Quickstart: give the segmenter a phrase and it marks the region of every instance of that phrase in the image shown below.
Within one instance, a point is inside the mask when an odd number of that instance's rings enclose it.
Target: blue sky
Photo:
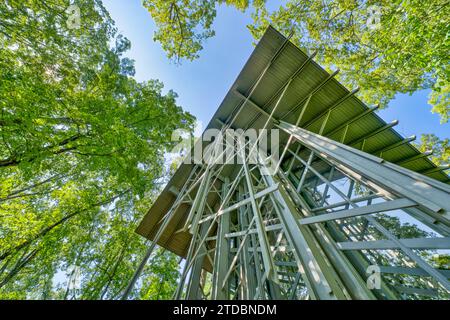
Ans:
[[[167,58],[159,43],[153,41],[155,26],[150,15],[141,4],[141,0],[103,0],[104,4],[116,22],[119,32],[132,41],[132,47],[127,55],[136,61],[136,80],[141,81],[152,79],[159,79],[165,84],[165,90],[171,89],[179,94],[178,103],[195,116],[205,125],[207,124],[247,60],[253,49],[253,39],[245,26],[251,22],[250,12],[242,13],[233,8],[222,6],[218,11],[214,26],[216,36],[208,40],[200,54],[200,58],[193,62],[185,61],[180,65],[175,64]],[[395,129],[406,137],[415,134],[419,138],[422,133],[434,133],[441,138],[448,138],[450,134],[450,124],[440,125],[439,116],[430,112],[431,107],[427,103],[429,90],[424,90],[411,95],[399,95],[390,103],[390,107],[378,113],[387,123],[395,119],[401,121]]]

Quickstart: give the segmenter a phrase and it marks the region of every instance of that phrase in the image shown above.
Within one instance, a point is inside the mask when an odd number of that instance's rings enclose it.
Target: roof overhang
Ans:
[[[293,75],[295,75],[279,106],[274,114],[274,118],[295,123],[305,101],[312,91],[317,90],[313,96],[299,126],[316,133],[320,131],[322,117],[332,108],[324,135],[339,142],[348,123],[352,123],[347,130],[345,143],[361,150],[362,137],[366,137],[364,145],[364,151],[380,157],[380,150],[385,150],[382,154],[383,159],[396,163],[416,172],[425,173],[430,177],[448,184],[450,178],[426,157],[421,157],[419,151],[374,112],[332,76],[300,49],[272,27],[269,27],[259,42],[242,70],[208,125],[207,129],[213,128],[221,129],[220,123],[230,118],[244,103],[257,79],[276,54],[277,56],[233,123],[233,128],[262,128],[267,119],[258,107],[270,114],[273,109],[280,91]],[[182,164],[167,185],[137,228],[137,233],[150,240],[154,238],[164,216],[177,198],[174,190],[180,190],[188,178],[194,165]],[[179,232],[189,212],[189,205],[183,203],[176,212],[172,223],[161,236],[157,244],[182,257],[186,256],[191,237],[190,232]],[[206,259],[205,268],[211,270],[211,263]],[[214,207],[215,198],[209,198],[210,206]],[[281,141],[288,138],[282,134]],[[229,169],[225,174],[233,174]]]

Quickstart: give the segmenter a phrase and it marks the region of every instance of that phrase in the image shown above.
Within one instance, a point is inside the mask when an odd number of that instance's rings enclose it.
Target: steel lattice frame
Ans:
[[[247,156],[241,155],[243,164],[231,181],[217,178],[223,165],[197,167],[192,171],[197,175],[188,184],[201,186],[193,199],[188,193],[179,192],[179,199],[190,198],[192,215],[183,228],[191,230],[193,235],[176,298],[197,299],[209,298],[217,299],[401,299],[404,292],[444,298],[448,295],[450,272],[433,268],[414,250],[419,249],[448,249],[450,243],[448,223],[448,186],[393,165],[384,163],[373,157],[333,141],[286,123],[281,123],[279,127],[292,134],[301,151],[292,154],[289,164],[275,175],[264,175],[265,163],[249,165]],[[375,218],[374,214],[401,209],[435,230],[442,236],[418,239],[398,239]],[[382,277],[381,290],[370,290],[366,282],[368,265],[379,265],[383,275],[402,275],[417,276],[414,282],[418,287],[408,287],[395,283],[396,277]],[[215,210],[204,206],[206,195],[216,193],[221,200]],[[210,280],[202,271],[203,259],[210,259],[214,267]],[[329,164],[322,173],[310,166],[316,157]],[[328,204],[329,191],[334,191],[333,202]],[[402,178],[406,184],[388,185]],[[346,193],[342,192],[341,184],[349,186]],[[383,265],[387,261],[396,261],[397,265]],[[204,292],[208,280],[210,289]],[[354,192],[357,184],[360,191]]]
[[[225,151],[213,153],[213,160],[193,166],[181,189],[173,190],[177,198],[157,224],[148,257],[156,244],[161,242],[162,233],[175,234],[189,232],[191,236],[175,298],[180,299],[400,299],[415,297],[428,297],[446,299],[450,297],[450,270],[441,270],[431,263],[429,257],[436,250],[450,250],[450,189],[449,185],[374,156],[411,141],[409,138],[369,154],[363,151],[367,139],[394,126],[395,122],[385,125],[364,138],[347,140],[347,131],[352,122],[376,110],[369,109],[333,131],[344,129],[339,142],[326,137],[330,132],[327,127],[330,115],[336,106],[357,91],[352,91],[324,113],[307,123],[299,126],[314,94],[337,73],[332,74],[320,84],[299,104],[301,111],[292,123],[283,121],[285,117],[276,118],[275,114],[297,71],[275,97],[273,110],[269,112],[251,101],[252,94],[276,57],[278,51],[263,70],[247,96],[239,92],[246,101],[225,121],[216,120],[225,136],[246,104],[259,112],[259,116],[265,119],[263,128],[277,128],[288,135],[282,142],[280,160],[273,157],[260,158],[260,154],[270,154],[270,150],[257,150],[260,136],[255,140],[237,136],[231,137],[232,143],[225,139],[217,139],[209,145]],[[394,213],[409,217],[429,230],[426,237],[401,239],[383,221],[381,213]],[[381,273],[379,287],[371,288],[367,281],[372,265]],[[182,204],[188,206],[188,214],[179,220],[175,214]],[[237,164],[223,164],[225,154],[235,156]],[[306,129],[313,123],[319,122],[319,129],[315,133]],[[354,146],[361,143],[362,147],[358,151]],[[298,72],[309,62],[305,61]]]

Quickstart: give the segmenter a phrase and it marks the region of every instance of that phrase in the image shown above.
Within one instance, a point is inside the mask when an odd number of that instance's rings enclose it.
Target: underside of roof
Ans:
[[[221,128],[221,122],[225,122],[243,106],[231,128],[251,128],[258,129],[263,127],[267,120],[265,112],[270,114],[285,85],[293,78],[273,116],[274,118],[295,124],[307,98],[313,93],[299,126],[315,133],[319,132],[324,116],[331,110],[323,135],[386,160],[445,183],[449,183],[449,177],[403,137],[360,100],[306,54],[273,28],[269,27],[260,41],[216,112],[207,128]],[[136,230],[138,234],[152,240],[161,224],[161,220],[171,207],[176,198],[176,190],[180,190],[188,178],[193,165],[182,164],[163,191]],[[190,232],[180,232],[189,211],[189,204],[182,204],[175,214],[173,221],[167,228],[157,243],[182,257],[186,256],[191,237]],[[251,91],[260,75],[271,61],[270,67],[249,97]],[[222,176],[233,176],[234,172],[233,167],[222,171]],[[210,197],[207,201],[211,208],[215,207],[216,198]],[[283,132],[279,139],[286,144],[288,136]],[[205,269],[211,270],[211,262],[205,258]],[[345,141],[341,140],[345,132]],[[270,124],[268,130],[274,125]]]

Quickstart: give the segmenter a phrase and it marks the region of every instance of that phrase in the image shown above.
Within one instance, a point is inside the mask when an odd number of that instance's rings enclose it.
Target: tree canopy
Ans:
[[[119,295],[131,277],[140,258],[145,252],[146,242],[134,233],[134,229],[150,205],[166,176],[164,154],[172,149],[171,134],[176,129],[192,130],[194,117],[177,105],[175,92],[163,93],[163,84],[156,80],[138,83],[134,78],[134,64],[125,55],[131,44],[126,38],[117,33],[114,23],[99,0],[83,0],[79,7],[81,15],[80,26],[71,29],[68,23],[67,1],[9,0],[0,3],[0,106],[0,298],[71,298],[94,299],[113,298]],[[134,297],[169,298],[168,293],[175,284],[172,273],[177,272],[176,257],[165,252],[155,273],[149,268],[144,271],[141,286],[133,293]],[[80,272],[81,287],[78,294],[69,289],[65,272],[73,273],[73,269]],[[148,277],[165,279],[163,291],[157,291]]]
[[[361,99],[370,104],[379,104],[384,108],[397,93],[411,93],[423,89],[431,89],[429,103],[432,107],[432,112],[439,114],[442,123],[448,122],[450,111],[449,57],[450,41],[448,27],[450,20],[450,7],[447,0],[424,1],[416,0],[380,0],[376,1],[336,0],[319,1],[315,0],[288,0],[275,10],[268,9],[268,3],[264,0],[144,0],[144,6],[148,9],[156,24],[155,40],[159,41],[169,57],[178,60],[184,59],[191,60],[198,58],[204,41],[214,35],[213,22],[220,5],[232,6],[241,11],[252,10],[253,22],[248,27],[255,39],[259,39],[269,23],[285,34],[293,33],[292,41],[309,53],[317,50],[316,60],[322,65],[330,69],[338,67],[341,71],[338,77],[341,82],[352,87],[360,86]]]
[[[422,134],[420,141],[416,145],[420,152],[432,151],[432,153],[429,157],[433,163],[438,166],[447,167],[447,168],[444,172],[450,174],[450,145],[448,137],[444,139],[440,139],[434,134]]]
[[[193,132],[194,117],[179,106],[175,91],[165,91],[159,80],[139,82],[134,79],[134,62],[125,56],[131,45],[130,41],[118,33],[113,21],[100,0],[79,0],[77,9],[69,9],[67,0],[4,0],[0,5],[0,299],[118,299],[146,252],[147,243],[133,232],[174,169],[166,165],[164,155],[173,148],[172,133],[178,129]],[[330,68],[338,66],[343,70],[341,80],[350,85],[360,84],[366,102],[379,101],[385,105],[398,92],[411,92],[423,88],[433,88],[430,100],[444,123],[448,120],[448,8],[442,0],[426,3],[415,1],[381,1],[380,29],[368,29],[365,23],[370,2],[343,1],[325,2],[291,0],[274,12],[267,11],[265,0],[143,0],[158,27],[155,37],[171,59],[197,59],[204,41],[214,35],[213,23],[218,5],[229,5],[243,11],[253,6],[255,22],[249,28],[257,39],[270,22],[283,32],[294,31],[293,40],[306,51],[319,50],[319,62]],[[172,296],[178,277],[178,257],[158,247],[129,298],[134,299],[166,299]],[[449,142],[430,134],[422,136],[420,151],[436,149],[432,159],[436,164],[448,164]],[[402,225],[398,219],[380,216],[384,223],[399,234],[410,236],[424,236],[414,226]],[[433,257],[440,267],[448,264],[448,256]],[[71,20],[79,9],[80,19]]]

